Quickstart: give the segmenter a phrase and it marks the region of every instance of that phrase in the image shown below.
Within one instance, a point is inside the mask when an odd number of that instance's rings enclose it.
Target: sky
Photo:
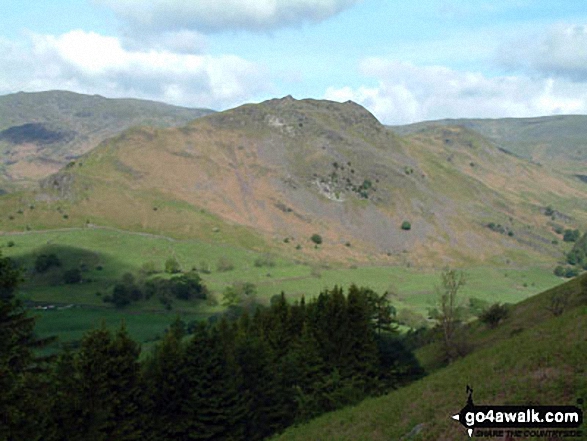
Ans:
[[[482,118],[523,117],[562,114],[587,114],[587,5],[581,0],[273,0],[4,0],[0,1],[0,94],[60,89],[115,98],[130,97],[155,100],[188,107],[205,107],[220,111],[246,103],[290,95],[298,99],[307,98],[354,101],[366,107],[384,124],[401,124],[445,118]]]

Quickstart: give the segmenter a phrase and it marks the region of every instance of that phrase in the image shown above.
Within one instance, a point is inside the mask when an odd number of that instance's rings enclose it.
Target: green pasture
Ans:
[[[24,269],[25,282],[21,289],[21,297],[25,300],[47,304],[84,306],[85,307],[40,312],[38,331],[41,335],[56,334],[65,341],[78,339],[84,331],[91,328],[104,319],[107,325],[116,327],[124,317],[129,330],[140,341],[145,342],[164,329],[177,313],[203,318],[223,309],[219,306],[212,306],[204,301],[174,301],[172,311],[167,311],[155,298],[134,304],[121,311],[105,305],[101,297],[111,294],[114,283],[126,272],[137,274],[144,263],[151,262],[162,272],[166,258],[175,257],[184,270],[209,268],[211,273],[201,273],[203,279],[215,298],[221,302],[224,288],[235,282],[251,282],[257,286],[257,300],[266,304],[271,297],[283,291],[291,299],[310,298],[318,294],[322,289],[336,285],[347,287],[353,283],[371,288],[378,292],[392,292],[391,301],[398,310],[407,308],[424,315],[434,304],[436,296],[434,287],[438,284],[441,269],[423,269],[394,266],[380,266],[350,267],[320,265],[272,257],[273,266],[256,266],[255,262],[262,254],[234,247],[191,240],[176,240],[158,236],[101,228],[78,229],[1,235],[0,240],[2,254],[18,261]],[[467,284],[462,290],[463,301],[473,297],[492,302],[518,302],[558,284],[562,281],[553,275],[550,268],[502,268],[486,266],[463,269],[467,278]],[[62,262],[61,267],[52,269],[43,274],[37,274],[33,271],[35,258],[42,253],[55,253]],[[65,269],[83,266],[83,283],[71,285],[62,284],[61,277]],[[231,263],[235,268],[227,271],[219,271],[218,264],[222,259]]]

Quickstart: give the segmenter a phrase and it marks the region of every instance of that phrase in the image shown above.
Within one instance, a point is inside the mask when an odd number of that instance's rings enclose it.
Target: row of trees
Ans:
[[[120,280],[115,284],[111,295],[103,297],[103,300],[113,304],[118,307],[123,307],[133,302],[156,297],[165,305],[170,305],[173,298],[181,300],[207,299],[208,291],[197,271],[191,271],[191,272],[175,275],[170,278],[154,277],[138,281],[132,273],[125,273]]]
[[[9,258],[0,261],[0,439],[15,440],[221,440],[260,440],[294,423],[357,401],[368,395],[384,393],[421,375],[421,370],[412,355],[393,334],[390,319],[394,313],[386,298],[366,289],[352,286],[346,295],[341,288],[325,289],[314,301],[289,304],[282,294],[269,307],[243,313],[237,320],[230,321],[224,317],[214,323],[197,323],[188,337],[182,322],[176,321],[150,356],[140,359],[140,347],[128,335],[124,327],[114,334],[103,327],[86,334],[77,350],[63,352],[52,358],[36,358],[34,350],[48,342],[34,338],[34,321],[27,316],[13,296],[20,277]]]

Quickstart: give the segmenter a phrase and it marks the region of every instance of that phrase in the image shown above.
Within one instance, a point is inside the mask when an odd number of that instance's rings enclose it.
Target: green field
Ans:
[[[237,281],[254,283],[257,287],[257,301],[267,304],[271,297],[283,291],[291,299],[316,296],[322,289],[336,285],[347,287],[352,283],[370,287],[379,292],[390,291],[392,303],[398,310],[409,309],[424,315],[435,302],[434,286],[438,283],[441,269],[388,266],[359,267],[318,265],[310,262],[291,261],[272,256],[273,266],[256,266],[255,261],[261,254],[239,248],[190,240],[177,240],[164,237],[102,228],[88,228],[0,235],[1,254],[16,259],[25,269],[25,282],[21,289],[21,298],[36,303],[61,306],[76,305],[68,309],[41,311],[37,329],[40,335],[57,335],[64,341],[77,340],[85,330],[96,327],[103,318],[109,327],[116,327],[124,318],[132,336],[140,342],[147,342],[157,337],[177,314],[193,318],[204,318],[223,310],[221,306],[212,306],[204,301],[174,301],[172,310],[168,311],[155,299],[135,303],[120,311],[103,303],[102,297],[110,293],[115,282],[126,272],[137,274],[144,263],[151,262],[161,271],[168,257],[176,257],[184,270],[208,267],[211,273],[201,275],[214,297],[219,301],[225,287]],[[463,299],[477,298],[492,302],[518,302],[561,283],[548,268],[498,268],[488,267],[463,268],[468,281],[462,292]],[[63,263],[60,267],[40,275],[33,272],[35,257],[42,253],[55,253]],[[60,280],[63,270],[80,266],[84,268],[83,274],[84,284],[64,285]],[[220,259],[229,260],[235,268],[229,271],[218,271],[217,264]]]

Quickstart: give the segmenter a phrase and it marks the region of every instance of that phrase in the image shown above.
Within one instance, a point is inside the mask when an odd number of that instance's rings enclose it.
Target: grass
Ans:
[[[110,229],[87,228],[61,231],[31,232],[20,234],[5,234],[0,240],[2,254],[18,260],[26,270],[21,295],[22,299],[45,304],[78,305],[84,308],[42,312],[38,328],[40,335],[57,335],[64,341],[79,338],[83,332],[95,326],[103,318],[109,326],[118,326],[121,319],[126,317],[129,330],[148,329],[151,317],[154,330],[144,337],[138,330],[137,341],[146,342],[165,327],[177,313],[204,318],[223,309],[211,306],[202,301],[192,302],[174,301],[172,311],[167,311],[155,298],[132,305],[123,311],[105,307],[102,297],[111,293],[114,283],[126,272],[137,274],[143,264],[152,261],[157,269],[162,270],[166,259],[173,256],[177,259],[184,270],[206,266],[211,269],[211,274],[202,274],[205,283],[219,301],[225,287],[237,281],[255,283],[259,302],[267,303],[271,297],[283,291],[291,299],[316,296],[322,289],[337,285],[347,288],[351,283],[370,287],[378,292],[390,291],[396,294],[391,299],[398,310],[408,308],[425,316],[435,300],[434,285],[438,283],[440,270],[410,268],[395,266],[325,267],[274,257],[275,266],[255,267],[255,261],[263,254],[236,247],[193,240],[182,240]],[[506,268],[483,267],[466,269],[468,282],[462,292],[463,299],[474,297],[493,302],[517,302],[556,285],[560,281],[549,269],[535,268]],[[42,253],[56,253],[62,261],[62,266],[39,276],[32,271],[35,257]],[[63,270],[84,265],[87,270],[83,272],[84,284],[65,285],[60,282]],[[221,272],[216,269],[219,259],[228,259],[234,266],[233,270]],[[14,241],[14,246],[8,247],[8,241]],[[491,287],[487,285],[486,280],[492,280]]]
[[[76,345],[88,330],[98,328],[103,323],[110,329],[118,329],[123,323],[132,338],[142,344],[144,348],[149,347],[151,343],[161,338],[165,331],[173,320],[178,316],[186,323],[193,320],[199,320],[206,317],[200,314],[189,313],[179,314],[175,312],[146,312],[120,311],[103,308],[93,308],[77,306],[59,308],[48,310],[36,310],[30,314],[36,317],[36,331],[39,336],[59,336],[57,341],[43,350],[47,352],[54,352],[62,345]]]
[[[583,303],[557,317],[546,315],[542,307],[552,293],[559,289],[575,289],[573,281],[518,305],[514,319],[493,331],[476,332],[472,340],[478,342],[482,335],[491,340],[473,353],[409,386],[381,397],[366,400],[356,406],[324,415],[302,426],[291,428],[275,439],[282,441],[306,440],[373,441],[399,439],[407,434],[419,424],[423,428],[417,440],[455,440],[468,439],[464,429],[449,417],[464,407],[466,400],[465,385],[473,385],[475,404],[500,405],[518,404],[551,405],[575,405],[578,398],[587,399],[587,366],[584,361],[587,350],[587,307]],[[509,330],[518,322],[524,322],[527,328],[513,336]],[[582,428],[584,434],[587,428],[585,422]]]

